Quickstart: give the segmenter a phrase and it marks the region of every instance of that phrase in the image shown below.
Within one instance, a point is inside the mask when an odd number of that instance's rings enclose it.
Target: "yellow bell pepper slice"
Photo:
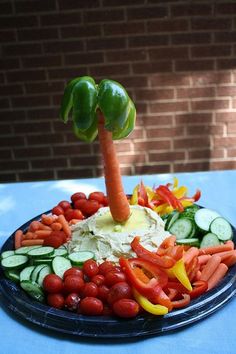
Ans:
[[[177,261],[173,267],[168,270],[167,271],[168,276],[171,278],[176,277],[179,281],[187,290],[192,291],[192,286],[188,277],[185,267],[183,259],[181,257],[181,259]]]
[[[138,203],[138,191],[139,185],[138,185],[134,188],[133,193],[130,200],[130,204],[133,205],[137,205]]]
[[[164,306],[157,304],[152,304],[147,298],[143,296],[135,289],[133,289],[133,294],[135,299],[142,308],[146,311],[154,315],[164,315],[168,313],[168,308],[165,306]]]

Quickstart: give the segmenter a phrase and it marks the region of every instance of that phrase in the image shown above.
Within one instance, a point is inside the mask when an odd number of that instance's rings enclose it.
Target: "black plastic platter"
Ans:
[[[229,270],[224,278],[217,288],[212,289],[195,300],[191,301],[190,305],[182,309],[173,311],[164,316],[155,316],[147,314],[138,316],[134,319],[119,319],[115,317],[101,316],[85,316],[56,309],[40,303],[32,299],[16,284],[5,277],[2,269],[0,267],[0,300],[3,305],[20,317],[40,326],[46,328],[65,333],[83,337],[112,338],[127,338],[158,334],[180,328],[189,325],[206,317],[220,308],[231,299],[232,299],[236,292],[236,264]],[[6,240],[0,252],[13,249],[13,245],[14,233]],[[23,231],[27,230],[30,223],[34,220],[39,220],[40,216],[37,216],[20,227]],[[234,242],[236,242],[236,231],[234,227]]]

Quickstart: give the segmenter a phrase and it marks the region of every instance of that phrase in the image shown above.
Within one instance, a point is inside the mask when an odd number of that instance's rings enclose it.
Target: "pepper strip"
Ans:
[[[165,306],[164,306],[157,304],[153,304],[145,297],[140,294],[137,290],[133,288],[133,294],[135,299],[144,310],[154,315],[164,315],[168,313],[168,308]]]

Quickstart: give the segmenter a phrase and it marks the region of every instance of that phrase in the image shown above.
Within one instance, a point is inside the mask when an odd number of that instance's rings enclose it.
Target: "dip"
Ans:
[[[98,212],[92,216],[72,226],[72,239],[69,244],[69,251],[71,252],[85,250],[94,252],[96,261],[100,263],[106,259],[118,263],[120,255],[127,258],[134,257],[135,253],[131,249],[130,244],[135,236],[140,236],[140,243],[147,249],[151,251],[155,251],[162,241],[170,235],[167,231],[164,230],[164,222],[157,213],[148,208],[136,205],[131,207],[130,205],[131,215],[124,225],[114,221],[108,207],[100,208]]]

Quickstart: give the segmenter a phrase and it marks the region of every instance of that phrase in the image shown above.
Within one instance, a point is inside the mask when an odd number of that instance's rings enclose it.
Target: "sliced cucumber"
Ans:
[[[37,245],[33,246],[25,246],[21,247],[16,250],[15,249],[15,254],[27,255],[30,250],[38,248],[40,248],[43,246]]]
[[[199,209],[195,214],[195,215],[194,219],[196,224],[199,228],[200,229],[206,232],[210,231],[210,225],[212,221],[216,218],[220,216],[216,211],[206,208],[201,208],[203,209]]]
[[[34,269],[31,274],[30,280],[34,282],[36,282],[40,271],[46,266],[48,265],[44,264],[41,264],[36,266],[35,265]]]
[[[46,266],[42,268],[38,274],[37,281],[38,285],[42,287],[44,278],[45,278],[45,276],[52,273],[51,267],[47,266],[49,265],[44,265]]]
[[[20,281],[20,277],[19,272],[20,274],[19,270],[15,269],[7,269],[9,270],[5,270],[5,274],[7,278],[17,283]]]
[[[216,234],[219,240],[224,241],[231,240],[233,237],[233,232],[232,228],[230,224],[225,218],[221,217],[217,217],[211,222],[210,227],[210,231],[215,234]]]
[[[52,258],[36,258],[32,259],[32,265],[36,265],[34,266],[41,264],[47,265],[51,265],[52,261]]]
[[[181,214],[180,212],[180,217],[186,217],[191,219],[194,220],[195,213],[199,210],[200,207],[198,205],[194,204],[193,205],[186,208],[184,210]]]
[[[170,214],[169,215],[167,218],[165,225],[165,229],[167,230],[171,229],[170,228],[173,224],[179,217],[180,213],[176,211],[175,211]]]
[[[13,255],[2,259],[1,262],[2,267],[6,269],[15,269],[22,268],[28,261],[28,257],[24,255]]]
[[[7,250],[9,251],[5,251],[1,253],[1,259],[6,258],[15,254],[16,253],[12,250]]]
[[[215,236],[215,234],[210,232],[205,235],[204,235],[200,244],[200,248],[215,246],[219,245],[220,244],[220,240],[218,238],[216,234]]]
[[[53,258],[57,256],[64,256],[64,257],[68,255],[68,252],[66,248],[59,248],[55,249],[53,253],[50,257],[51,258]]]
[[[199,247],[200,243],[198,238],[188,238],[184,239],[180,239],[176,240],[176,243],[180,245],[187,245],[192,246]]]
[[[26,280],[30,280],[31,276],[32,273],[35,267],[33,266],[29,266],[25,268],[20,272],[20,280],[21,282]]]
[[[41,246],[41,247],[30,250],[27,254],[31,257],[39,258],[51,256],[53,254],[54,250],[54,248],[50,246]]]
[[[69,259],[66,258],[61,256],[57,256],[53,259],[52,264],[52,266],[53,272],[59,276],[59,277],[63,278],[64,272],[68,269],[72,267],[72,265]]]
[[[175,235],[177,240],[179,239],[183,239],[187,238],[191,236],[193,232],[193,227],[194,227],[193,223],[190,219],[186,218],[181,218],[179,219],[173,223],[174,224],[170,227],[169,232],[174,235]]]
[[[44,300],[44,294],[42,288],[35,282],[29,280],[25,280],[20,283],[20,284],[23,290],[24,289],[26,291],[29,296],[38,301],[43,302]]]
[[[75,265],[79,266],[83,264],[86,260],[90,259],[94,259],[95,257],[94,253],[90,251],[78,251],[76,252],[72,252],[68,257],[72,264]]]

